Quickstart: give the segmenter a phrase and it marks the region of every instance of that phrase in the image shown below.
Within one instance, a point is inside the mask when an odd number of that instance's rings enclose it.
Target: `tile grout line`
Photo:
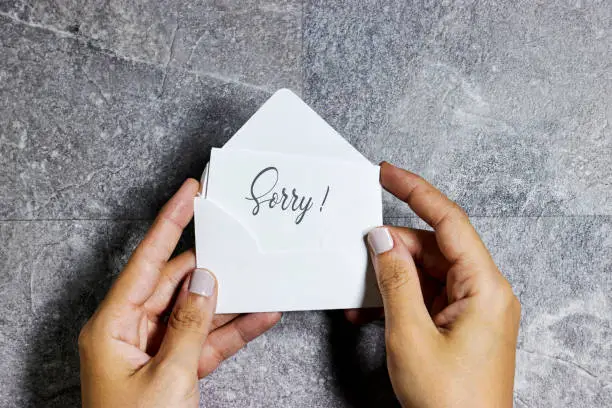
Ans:
[[[126,222],[150,222],[154,221],[154,218],[8,218],[6,219],[0,219],[0,223],[39,222],[54,222],[77,221],[103,221]],[[612,218],[612,215],[604,214],[577,214],[573,215],[473,215],[468,218],[475,219],[499,218],[504,219],[538,219],[542,218],[546,219],[551,218]],[[390,220],[421,220],[421,218],[414,216],[383,216],[383,219]]]
[[[80,44],[87,43],[93,39],[82,35],[76,35],[72,33],[60,30],[53,27],[33,22],[27,22],[20,19],[9,13],[0,11],[0,17],[4,17],[12,21],[17,24],[31,28],[38,29],[50,32],[60,37],[66,38],[74,40]],[[196,76],[204,76],[214,80],[226,83],[233,84],[271,94],[273,91],[265,87],[246,82],[217,73],[206,71],[191,70],[178,66],[170,67],[181,72],[191,74]],[[90,44],[89,49],[100,54],[134,64],[141,64],[160,71],[163,73],[165,69],[164,65],[149,61],[117,53],[113,50]]]
[[[0,223],[9,223],[16,222],[14,223],[25,222],[23,223],[32,222],[53,222],[76,221],[104,221],[127,222],[150,222],[154,221],[154,218],[41,218],[39,219],[35,218],[30,219],[0,219]]]
[[[570,214],[548,215],[518,215],[514,214],[508,215],[502,214],[494,215],[472,215],[468,214],[468,218],[579,218],[612,217],[612,214]],[[390,219],[419,219],[421,218],[415,215],[413,216],[383,216],[383,218]]]

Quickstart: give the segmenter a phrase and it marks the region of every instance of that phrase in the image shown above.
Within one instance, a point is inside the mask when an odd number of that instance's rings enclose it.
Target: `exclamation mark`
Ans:
[[[327,186],[326,192],[323,200],[320,207],[320,212],[321,212],[324,205],[326,201],[329,191],[329,186]]]

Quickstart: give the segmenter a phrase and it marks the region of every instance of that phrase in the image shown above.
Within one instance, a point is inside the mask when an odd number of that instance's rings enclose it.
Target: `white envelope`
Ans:
[[[378,195],[377,206],[369,206],[366,214],[357,214],[354,221],[357,232],[340,245],[326,247],[277,251],[266,251],[258,244],[257,233],[246,226],[225,208],[207,197],[207,189],[208,165],[202,177],[203,191],[194,201],[197,268],[207,268],[215,273],[219,284],[217,313],[234,313],[376,307],[382,304],[365,245],[365,233],[372,228],[382,224],[382,202],[380,185],[373,181],[366,187]],[[259,151],[290,155],[311,156],[315,159],[324,159],[365,166],[374,166],[296,95],[288,89],[281,89],[270,98],[225,145],[223,149]]]

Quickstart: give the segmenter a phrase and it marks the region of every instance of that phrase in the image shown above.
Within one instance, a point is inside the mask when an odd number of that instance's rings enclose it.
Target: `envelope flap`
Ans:
[[[360,153],[311,108],[295,94],[287,89],[281,89],[274,94],[237,132],[223,147],[227,149],[240,149],[269,151],[273,152],[331,157],[336,159],[362,163],[370,162]]]
[[[198,247],[205,246],[204,247],[213,245],[217,246],[215,242],[207,242],[214,239],[215,235],[230,237],[233,244],[232,246],[219,246],[220,251],[226,250],[229,256],[234,256],[238,250],[248,256],[259,252],[256,237],[235,218],[213,202],[202,197],[196,197],[194,200],[194,218],[196,232],[205,231],[211,231],[211,234],[196,233],[196,252],[199,256],[203,251],[198,251]]]

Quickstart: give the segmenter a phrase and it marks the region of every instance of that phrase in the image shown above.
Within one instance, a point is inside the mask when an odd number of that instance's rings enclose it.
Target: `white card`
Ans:
[[[226,144],[222,149],[213,149],[210,162],[202,178],[203,192],[194,202],[197,268],[208,268],[215,273],[219,283],[217,313],[232,313],[374,307],[382,304],[368,258],[364,235],[372,228],[382,224],[381,188],[378,182],[379,168],[368,161],[298,97],[289,90],[280,90],[273,95]]]
[[[369,164],[358,164],[315,157],[243,150],[212,149],[206,197],[234,216],[243,226],[256,236],[258,245],[262,251],[315,250],[341,248],[346,245],[346,240],[359,239],[380,222],[380,191],[378,185],[379,167]]]

